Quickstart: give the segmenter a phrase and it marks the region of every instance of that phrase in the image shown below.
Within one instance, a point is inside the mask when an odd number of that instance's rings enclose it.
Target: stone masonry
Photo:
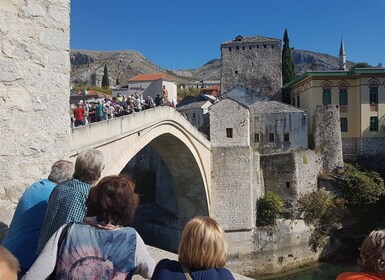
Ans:
[[[241,85],[247,87],[267,96],[273,96],[278,92],[282,86],[281,62],[281,40],[270,38],[257,36],[253,37],[249,37],[237,36],[234,40],[227,42],[221,44],[221,60],[222,64],[221,71],[221,89],[223,93],[231,89],[237,85]]]
[[[15,205],[25,188],[35,181],[47,176],[54,161],[67,157],[69,150],[69,119],[68,115],[69,105],[68,99],[70,72],[69,50],[70,0],[8,0],[0,2],[0,100],[0,131],[2,136],[0,142],[0,222],[8,224],[12,216]]]
[[[342,145],[340,125],[340,116],[339,112],[338,105],[318,105],[314,114],[313,121],[313,133],[314,149],[322,154],[323,166],[323,172],[330,172],[334,169],[338,167],[343,167],[343,160]]]

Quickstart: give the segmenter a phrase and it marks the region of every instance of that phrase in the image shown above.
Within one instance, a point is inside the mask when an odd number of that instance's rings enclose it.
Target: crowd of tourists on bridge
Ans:
[[[62,279],[66,280],[83,279],[131,279],[134,274],[138,274],[147,279],[163,280],[176,279],[215,279],[230,280],[234,278],[231,272],[225,268],[227,252],[227,245],[224,231],[216,221],[209,217],[195,216],[186,225],[183,231],[178,251],[179,255],[178,260],[163,259],[156,263],[138,232],[130,226],[140,199],[135,192],[135,184],[133,180],[123,175],[110,175],[102,178],[104,167],[104,156],[99,150],[93,149],[79,153],[74,164],[70,161],[60,160],[53,164],[48,178],[34,183],[26,189],[19,201],[7,233],[0,247],[0,279],[14,280],[19,279],[35,280],[46,279]]]
[[[160,106],[169,106],[175,108],[174,102],[168,100],[168,96],[164,94],[161,97],[158,93],[154,100],[150,95],[145,97],[141,94],[134,94],[129,96],[118,93],[117,97],[110,98],[106,96],[104,98],[85,100],[87,101],[80,100],[76,106],[72,105],[70,114],[71,116],[71,127],[75,127],[85,125],[90,123],[97,122],[131,114],[137,112]]]

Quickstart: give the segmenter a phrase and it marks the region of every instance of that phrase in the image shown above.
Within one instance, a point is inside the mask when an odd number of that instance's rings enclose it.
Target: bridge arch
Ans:
[[[155,149],[167,166],[173,178],[178,205],[178,221],[176,226],[179,230],[183,229],[186,220],[196,215],[209,215],[211,202],[210,185],[210,142],[178,112],[168,107],[159,107],[138,113],[73,129],[71,135],[71,153],[70,157],[75,158],[78,153],[87,149],[96,148],[104,153],[106,164],[103,176],[111,174],[119,174],[132,158],[148,145]]]

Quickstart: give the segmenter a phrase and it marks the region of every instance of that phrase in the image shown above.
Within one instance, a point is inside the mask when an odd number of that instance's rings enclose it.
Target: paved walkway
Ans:
[[[179,255],[170,252],[153,247],[149,246],[147,246],[147,248],[150,254],[154,259],[157,262],[162,259],[166,258],[174,260],[177,260],[178,256]],[[234,273],[233,274],[235,279],[238,280],[251,280],[253,279]],[[131,279],[138,280],[143,279],[141,276],[137,275],[136,275]]]

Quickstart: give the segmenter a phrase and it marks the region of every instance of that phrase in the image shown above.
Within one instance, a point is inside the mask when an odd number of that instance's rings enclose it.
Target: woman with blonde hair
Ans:
[[[184,229],[178,251],[179,255],[179,262],[166,259],[161,260],[156,267],[152,279],[155,280],[173,280],[208,279],[235,280],[230,271],[224,268],[226,262],[227,252],[227,245],[224,232],[217,222],[210,217],[197,216],[188,222]]]
[[[360,248],[360,256],[357,262],[358,268],[358,272],[345,272],[340,274],[337,278],[337,280],[385,280],[385,230],[375,230],[370,233],[365,239]]]

